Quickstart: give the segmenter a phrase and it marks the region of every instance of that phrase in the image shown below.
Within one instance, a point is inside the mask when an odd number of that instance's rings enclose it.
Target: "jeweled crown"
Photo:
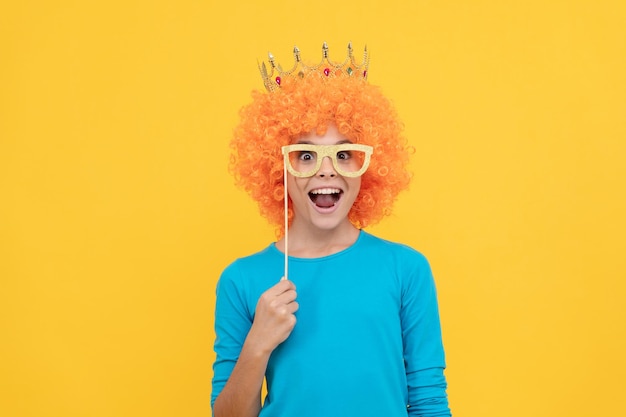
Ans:
[[[302,62],[299,48],[295,46],[293,52],[295,61],[293,67],[287,71],[283,70],[280,64],[276,64],[274,57],[270,52],[268,56],[270,67],[269,73],[265,62],[259,65],[259,69],[266,89],[270,92],[277,90],[281,85],[294,79],[307,77],[313,75],[323,77],[334,77],[359,76],[366,79],[369,62],[367,47],[364,48],[363,60],[360,64],[356,62],[351,43],[348,44],[347,51],[347,56],[343,62],[335,62],[329,59],[328,44],[324,42],[322,48],[322,59],[317,65],[309,66]]]

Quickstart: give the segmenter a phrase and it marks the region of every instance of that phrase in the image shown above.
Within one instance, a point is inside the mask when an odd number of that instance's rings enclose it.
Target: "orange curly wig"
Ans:
[[[241,109],[239,125],[234,129],[234,136],[230,144],[232,151],[229,168],[235,177],[236,183],[249,193],[258,204],[262,215],[277,228],[277,237],[284,235],[284,199],[282,146],[292,143],[299,137],[314,130],[320,135],[324,134],[329,123],[337,126],[339,132],[354,142],[374,146],[374,151],[369,168],[363,175],[360,192],[349,214],[350,220],[358,229],[374,224],[390,213],[393,204],[400,192],[408,187],[411,176],[407,169],[410,155],[413,151],[402,134],[403,128],[391,103],[382,93],[379,88],[368,83],[361,77],[309,77],[290,83],[271,93],[256,91],[252,93],[252,102]],[[289,220],[293,218],[293,211],[289,209]]]

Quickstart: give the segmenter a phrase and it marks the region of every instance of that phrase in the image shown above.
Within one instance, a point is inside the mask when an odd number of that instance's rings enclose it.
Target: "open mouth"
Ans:
[[[337,188],[321,188],[319,189],[315,189],[308,193],[309,197],[313,203],[317,206],[321,208],[329,208],[335,205],[337,201],[341,198],[342,190]]]

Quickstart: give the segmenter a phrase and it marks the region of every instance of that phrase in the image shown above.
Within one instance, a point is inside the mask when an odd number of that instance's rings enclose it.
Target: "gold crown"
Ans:
[[[347,76],[360,76],[366,79],[369,62],[367,47],[364,50],[363,60],[359,65],[355,60],[351,43],[348,44],[347,58],[341,63],[334,62],[329,59],[328,46],[324,41],[322,48],[322,59],[318,65],[309,66],[303,63],[300,56],[300,51],[296,45],[293,51],[295,61],[293,66],[290,70],[284,71],[280,65],[275,63],[274,55],[268,53],[271,70],[269,73],[265,62],[259,65],[259,69],[266,89],[270,92],[274,91],[290,79],[301,78],[314,74],[320,76],[330,77]]]

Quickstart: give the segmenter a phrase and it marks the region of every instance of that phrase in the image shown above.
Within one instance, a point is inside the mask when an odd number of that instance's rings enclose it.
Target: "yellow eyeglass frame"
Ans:
[[[361,176],[368,169],[373,151],[373,147],[368,145],[348,143],[343,144],[329,145],[299,144],[285,145],[281,149],[284,156],[284,163],[289,173],[296,177],[303,178],[310,177],[316,174],[321,167],[322,162],[325,157],[329,157],[331,160],[336,172],[342,176],[353,178]],[[302,173],[297,171],[293,168],[289,159],[289,153],[294,151],[298,152],[315,152],[317,155],[316,165],[312,170]],[[337,153],[346,151],[359,151],[365,154],[362,167],[357,171],[352,172],[343,170],[339,165],[337,158]]]

